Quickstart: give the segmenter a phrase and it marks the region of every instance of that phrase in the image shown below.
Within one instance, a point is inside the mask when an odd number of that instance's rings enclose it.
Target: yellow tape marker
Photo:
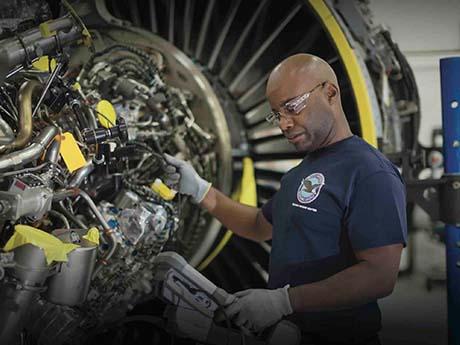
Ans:
[[[57,64],[55,59],[51,58],[51,60],[49,60],[49,56],[45,55],[32,63],[32,66],[36,69],[43,72],[49,72],[49,65],[50,63],[51,71],[52,72],[56,68],[56,64]]]
[[[167,201],[169,201],[173,199],[177,193],[177,192],[171,189],[158,178],[157,178],[150,186],[153,191],[159,195],[163,199]]]
[[[61,140],[60,153],[69,171],[72,172],[82,167],[87,163],[72,133],[66,132],[62,135]]]
[[[49,26],[48,22],[44,22],[40,24],[39,27],[40,32],[43,38],[47,38],[52,36],[56,34],[56,31],[51,31],[51,30]]]
[[[69,243],[64,243],[59,239],[51,234],[36,228],[30,226],[18,224],[19,225],[15,225],[15,231],[12,237],[8,241],[3,249],[6,251],[10,251],[25,244],[30,244],[42,249],[44,251],[48,265],[50,265],[53,261],[66,262],[68,261],[67,254],[81,246]]]
[[[103,127],[108,128],[114,127],[116,124],[116,118],[117,118],[115,110],[112,104],[108,101],[103,99],[104,100],[99,101],[96,107],[96,109],[99,122]]]
[[[341,27],[324,0],[309,0],[309,2],[323,23],[323,27],[329,34],[333,41],[344,64],[354,92],[359,114],[360,126],[363,139],[375,147],[377,147],[377,139],[372,106],[365,79],[362,73],[361,68],[356,55],[349,43]]]

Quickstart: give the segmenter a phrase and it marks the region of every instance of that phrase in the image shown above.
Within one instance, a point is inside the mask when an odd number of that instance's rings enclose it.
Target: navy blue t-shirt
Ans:
[[[269,288],[277,288],[288,284],[295,286],[322,280],[356,263],[354,252],[371,248],[400,243],[406,244],[407,235],[405,187],[398,170],[384,155],[357,136],[353,136],[308,154],[302,162],[283,176],[279,190],[270,201],[265,204],[262,209],[264,216],[273,226],[272,248],[270,257]],[[298,313],[292,317],[303,331],[325,333],[325,337],[338,336],[343,341],[345,337],[356,340],[376,333],[380,328],[380,312],[376,302],[346,310],[337,311]]]

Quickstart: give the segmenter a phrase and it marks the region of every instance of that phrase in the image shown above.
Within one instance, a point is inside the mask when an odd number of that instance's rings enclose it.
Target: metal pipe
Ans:
[[[50,210],[49,213],[50,215],[55,217],[61,220],[63,223],[66,229],[70,229],[70,226],[69,222],[65,216],[61,213],[54,210]]]
[[[90,173],[94,170],[94,165],[92,161],[93,160],[88,160],[86,165],[76,171],[71,179],[69,183],[69,187],[72,188],[76,188],[80,186],[80,185],[84,180],[84,179],[88,177]]]
[[[35,80],[29,80],[22,84],[19,91],[19,103],[20,107],[19,116],[19,129],[18,134],[13,142],[0,148],[0,152],[3,152],[16,149],[21,148],[28,144],[32,136],[32,97],[34,93],[43,88],[42,84]]]
[[[54,34],[43,36],[39,28],[34,28],[26,31],[18,35],[0,41],[0,84],[5,77],[15,71],[17,65],[28,64],[35,59],[43,55],[48,55],[66,45],[76,41],[82,38],[82,30],[74,21],[70,16],[67,16],[47,22],[48,30]],[[14,70],[10,72],[11,68],[15,68]]]
[[[117,240],[115,235],[113,231],[105,220],[101,213],[100,213],[92,199],[85,192],[80,190],[80,195],[87,203],[90,208],[94,213],[96,217],[99,221],[105,230],[104,234],[107,235],[110,241],[109,242],[110,247],[109,248],[106,255],[97,263],[92,277],[95,278],[105,264],[106,265],[115,252],[117,248]]]
[[[1,118],[0,119],[0,132],[1,130],[0,136],[1,134],[0,141],[0,145],[5,145],[9,144],[14,141],[15,137],[13,132],[11,128],[6,121]]]
[[[14,168],[18,166],[26,164],[34,160],[38,159],[45,150],[48,145],[56,135],[58,133],[58,129],[53,126],[48,126],[34,139],[31,145],[24,149],[20,151],[14,152],[6,155],[0,158],[0,171]]]
[[[89,227],[85,224],[79,219],[74,215],[67,210],[63,203],[63,201],[59,201],[58,204],[61,210],[65,217],[66,217],[76,224],[82,229],[86,229]]]
[[[63,65],[62,63],[58,63],[56,67],[51,74],[48,79],[45,86],[43,91],[34,109],[32,114],[32,118],[35,116],[45,97],[52,83],[60,71]]]
[[[57,136],[48,148],[45,155],[45,160],[52,163],[56,164],[58,160],[59,156],[60,148],[61,144],[61,140],[60,136]]]
[[[114,233],[90,196],[85,192],[77,188],[73,189],[63,190],[56,193],[53,198],[54,201],[58,201],[62,200],[67,197],[71,197],[80,196],[87,204],[101,225],[104,230],[104,235],[106,235],[108,239],[109,248],[106,252],[106,255],[102,258],[98,262],[93,273],[93,278],[97,276],[97,275],[104,265],[108,262],[115,252],[117,248],[117,241],[116,237]]]

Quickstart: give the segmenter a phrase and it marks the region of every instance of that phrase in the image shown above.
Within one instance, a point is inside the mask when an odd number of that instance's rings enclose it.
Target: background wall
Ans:
[[[460,56],[460,0],[370,0],[370,6],[374,14],[374,22],[383,24],[389,28],[393,38],[407,58],[414,71],[419,91],[421,103],[421,114],[422,118],[419,139],[423,145],[431,145],[431,129],[441,127],[441,105],[439,63],[440,58],[452,56]]]

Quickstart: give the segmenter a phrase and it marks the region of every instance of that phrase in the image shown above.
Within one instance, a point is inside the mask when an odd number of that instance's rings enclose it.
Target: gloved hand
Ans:
[[[280,321],[282,317],[293,313],[288,293],[289,284],[284,287],[272,290],[266,289],[252,289],[241,291],[234,294],[238,298],[231,304],[225,308],[225,312],[228,318],[233,320],[234,324],[254,332],[258,332]]]
[[[170,164],[165,169],[167,176],[165,183],[169,186],[179,184],[179,192],[191,196],[193,201],[197,204],[201,202],[211,187],[211,183],[201,178],[192,166],[188,163],[184,161],[167,154],[164,154],[165,160]]]

